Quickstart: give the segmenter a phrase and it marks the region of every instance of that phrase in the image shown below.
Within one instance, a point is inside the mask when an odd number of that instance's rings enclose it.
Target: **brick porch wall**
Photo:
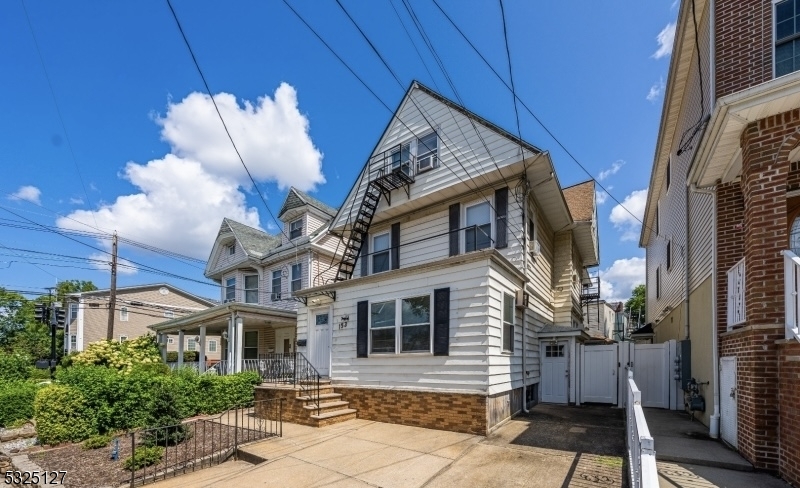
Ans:
[[[779,359],[779,380],[780,416],[779,420],[780,458],[780,470],[782,477],[788,481],[794,486],[800,486],[800,434],[800,382],[800,343],[792,339],[788,341],[779,341],[778,347]]]
[[[303,403],[296,400],[296,397],[301,394],[300,390],[292,387],[255,387],[255,399],[257,403],[259,400],[274,399],[283,399],[282,406],[282,421],[303,425],[315,426],[310,417],[308,411],[303,408]],[[259,412],[257,409],[256,416],[264,418],[267,418],[264,412]]]
[[[479,394],[470,394],[381,389],[335,385],[336,392],[341,393],[346,401],[350,402],[350,407],[356,409],[358,418],[390,423],[481,435],[487,435],[487,397]]]

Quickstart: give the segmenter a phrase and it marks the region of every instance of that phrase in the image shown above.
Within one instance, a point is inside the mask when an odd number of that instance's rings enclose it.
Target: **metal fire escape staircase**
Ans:
[[[381,197],[385,197],[387,204],[391,205],[391,191],[403,188],[407,195],[410,196],[410,186],[414,181],[414,165],[412,161],[401,162],[391,156],[398,153],[399,147],[380,154],[371,159],[369,167],[373,166],[372,162],[380,162],[379,169],[375,170],[370,173],[368,184],[354,219],[343,237],[346,242],[342,258],[339,265],[335,279],[336,282],[347,280],[351,278],[360,255],[364,242],[367,238],[369,229]]]

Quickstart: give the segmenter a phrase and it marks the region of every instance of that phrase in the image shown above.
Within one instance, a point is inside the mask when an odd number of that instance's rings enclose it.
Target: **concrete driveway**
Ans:
[[[593,487],[614,488],[623,486],[624,427],[621,410],[608,407],[574,407],[539,405],[528,415],[512,419],[487,437],[456,433],[362,420],[354,420],[320,429],[284,423],[284,437],[255,443],[242,449],[243,459],[259,463],[254,465],[241,462],[229,463],[171,479],[154,485],[161,488],[172,486],[205,486],[348,487],[442,487],[459,486],[482,487]]]

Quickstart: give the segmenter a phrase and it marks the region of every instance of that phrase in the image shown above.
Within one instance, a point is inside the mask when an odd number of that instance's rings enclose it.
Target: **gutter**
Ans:
[[[522,225],[521,225],[523,241],[523,265],[522,270],[524,275],[523,284],[523,305],[528,282],[529,282],[527,269],[529,240],[527,234],[527,222],[528,200],[530,191],[530,187],[527,183],[527,179],[524,180],[526,185],[522,207]],[[527,305],[522,311],[522,378],[523,382],[522,393],[522,409],[524,413],[528,414],[527,401],[527,380],[526,359],[526,327]]]

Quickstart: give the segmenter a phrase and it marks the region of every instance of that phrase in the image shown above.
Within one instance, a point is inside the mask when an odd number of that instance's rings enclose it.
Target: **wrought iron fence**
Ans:
[[[268,399],[249,402],[230,409],[216,417],[204,419],[197,419],[173,425],[142,429],[129,434],[128,445],[130,454],[125,467],[131,471],[130,488],[221,463],[236,456],[240,446],[252,442],[282,435],[282,418],[283,410],[282,399]]]

